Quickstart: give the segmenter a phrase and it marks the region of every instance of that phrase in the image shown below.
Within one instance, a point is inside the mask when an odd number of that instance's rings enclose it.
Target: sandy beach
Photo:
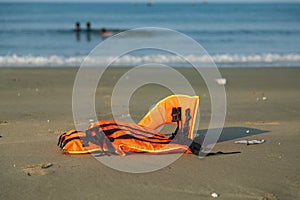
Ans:
[[[0,156],[1,160],[0,171],[0,199],[159,199],[213,199],[211,194],[215,192],[219,195],[217,199],[239,200],[243,199],[272,200],[294,200],[300,198],[300,147],[299,143],[300,117],[300,68],[228,68],[220,69],[222,76],[227,79],[226,89],[227,99],[227,112],[225,125],[221,137],[212,152],[222,151],[226,152],[239,151],[239,154],[211,156],[201,159],[194,155],[184,155],[174,163],[158,171],[142,174],[133,174],[117,171],[106,166],[90,155],[82,155],[72,156],[62,154],[56,145],[59,135],[65,131],[74,128],[72,112],[72,91],[74,81],[78,68],[45,68],[25,68],[0,68]],[[97,113],[101,119],[111,119],[110,98],[113,83],[129,68],[111,68],[101,80],[96,96]],[[166,95],[168,91],[164,88],[156,86],[149,86],[139,89],[131,100],[131,115],[136,122],[142,117],[150,106]],[[210,98],[204,83],[199,84],[200,77],[195,76],[192,69],[181,68],[178,70],[189,79],[201,98],[200,109],[201,116],[198,131],[200,135],[205,133],[210,119]],[[254,145],[237,144],[233,142],[243,139],[265,139],[266,143]]]

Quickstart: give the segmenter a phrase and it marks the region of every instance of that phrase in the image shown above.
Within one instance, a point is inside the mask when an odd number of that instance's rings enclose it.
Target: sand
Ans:
[[[227,113],[225,125],[222,135],[213,152],[221,151],[225,152],[240,151],[239,154],[212,156],[201,159],[194,155],[184,155],[170,165],[160,170],[148,173],[134,174],[117,171],[106,166],[90,155],[75,156],[65,155],[61,153],[56,145],[59,136],[63,131],[75,128],[72,113],[72,89],[75,76],[78,68],[0,68],[0,156],[1,160],[0,171],[0,199],[162,199],[211,199],[214,192],[218,194],[217,199],[275,199],[292,200],[300,198],[300,159],[299,155],[300,147],[299,143],[300,115],[300,68],[233,68],[221,69],[222,76],[227,79],[226,89],[227,97]],[[157,86],[146,86],[137,91],[131,99],[131,115],[136,121],[144,114],[151,105],[171,91]],[[102,80],[96,95],[97,113],[102,119],[111,119],[110,105],[109,101],[113,83],[128,69],[124,68],[115,68],[110,70]],[[210,117],[210,97],[204,85],[191,69],[180,69],[188,78],[195,87],[197,92],[201,97],[201,116],[198,133],[203,136],[207,129]],[[257,145],[234,144],[234,141],[242,139],[266,139],[265,143]]]

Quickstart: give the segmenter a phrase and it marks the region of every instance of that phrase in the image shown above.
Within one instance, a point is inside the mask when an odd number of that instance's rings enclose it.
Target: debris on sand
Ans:
[[[214,192],[214,193],[211,194],[212,197],[215,198],[219,197],[219,194],[218,194]]]
[[[50,163],[41,164],[41,168],[44,169],[48,168],[52,166],[53,166],[53,164],[49,162]]]
[[[220,85],[226,85],[227,81],[225,78],[219,78],[217,79],[216,80],[217,84]]]
[[[233,143],[240,144],[248,144],[246,145],[259,144],[263,143],[266,141],[263,139],[261,140],[242,140],[236,141]]]
[[[267,97],[264,96],[263,98],[262,96],[262,100],[265,101],[267,100]]]

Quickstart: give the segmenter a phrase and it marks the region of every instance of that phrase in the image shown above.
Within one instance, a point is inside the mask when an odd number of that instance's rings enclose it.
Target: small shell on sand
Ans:
[[[44,169],[48,168],[52,166],[53,166],[53,164],[49,162],[50,163],[41,164],[41,168]]]
[[[42,164],[38,164],[30,165],[26,166],[26,168],[38,168],[43,169],[48,168],[52,166],[53,166],[53,164],[49,162],[47,163]]]
[[[219,194],[218,194],[214,192],[214,193],[211,194],[212,197],[215,198],[219,197]]]
[[[217,84],[220,85],[225,85],[227,82],[228,81],[224,78],[220,78],[216,79]]]

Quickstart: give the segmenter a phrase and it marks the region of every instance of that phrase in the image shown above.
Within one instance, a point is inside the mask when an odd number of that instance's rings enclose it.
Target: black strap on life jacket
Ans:
[[[177,127],[175,131],[174,131],[170,137],[170,139],[175,139],[173,138],[177,135],[179,128],[180,130],[180,125],[182,125],[181,109],[181,107],[173,107],[172,110],[172,122],[176,122],[177,123]]]
[[[177,107],[176,109],[175,106],[172,110],[172,122],[177,122],[177,127],[175,131],[175,132],[168,138],[173,140],[178,133],[179,130],[179,137],[177,137],[175,142],[179,144],[188,144],[187,141],[191,141],[188,139],[189,129],[189,123],[192,118],[190,114],[190,110],[189,108],[185,110],[185,119],[186,119],[184,123],[182,123],[181,111],[181,107]]]

